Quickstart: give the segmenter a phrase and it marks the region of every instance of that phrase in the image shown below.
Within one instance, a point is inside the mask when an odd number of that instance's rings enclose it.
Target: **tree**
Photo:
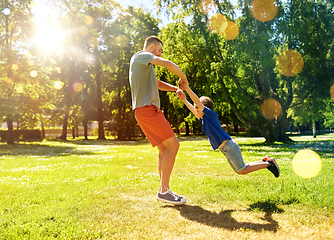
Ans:
[[[205,69],[198,67],[191,75],[200,74],[200,71],[205,72],[207,81],[202,81],[201,85],[193,85],[194,89],[198,92],[205,88],[218,96],[215,100],[227,102],[233,112],[240,122],[247,126],[255,129],[269,142],[280,141],[284,142],[290,140],[286,133],[286,128],[289,124],[286,111],[297,104],[301,104],[313,93],[316,88],[326,88],[331,79],[330,73],[334,67],[329,54],[332,50],[333,30],[329,23],[333,20],[332,4],[327,2],[299,1],[277,2],[277,7],[280,9],[275,17],[269,21],[260,21],[254,18],[254,8],[249,1],[239,1],[239,7],[243,14],[236,17],[231,4],[226,1],[214,1],[216,12],[224,15],[227,19],[235,22],[238,26],[238,36],[231,41],[227,36],[226,31],[220,33],[211,26],[207,27],[207,20],[212,18],[214,14],[203,14],[198,7],[199,1],[191,1],[177,0],[173,1],[159,0],[156,2],[161,10],[183,8],[177,12],[172,12],[174,18],[180,22],[176,24],[179,29],[184,29],[183,19],[185,15],[192,18],[187,25],[191,36],[203,50],[204,56],[198,57],[190,52],[196,52],[196,48],[187,51],[188,45],[182,45],[183,39],[190,38],[185,35],[176,40],[181,45],[176,48],[179,52],[173,55],[183,55],[189,69],[201,60],[210,61],[209,66]],[[286,49],[292,49],[301,54],[305,65],[303,71],[298,75],[286,77],[281,71],[277,57]],[[279,106],[269,118],[263,111],[268,98],[276,104],[269,104],[269,110],[275,106]]]
[[[18,98],[24,90],[29,90],[24,88],[25,83],[33,84],[34,80],[29,77],[29,69],[31,69],[28,62],[30,56],[23,56],[29,49],[27,42],[31,37],[30,32],[31,34],[32,27],[31,23],[32,15],[30,12],[31,1],[27,0],[2,1],[0,4],[0,8],[3,9],[1,16],[2,21],[0,27],[5,34],[0,37],[1,67],[0,96],[0,100],[1,114],[7,123],[8,130],[7,139],[8,144],[14,144],[13,125],[13,119],[22,103]]]
[[[131,7],[127,9],[123,9],[116,4],[114,8],[118,8],[118,17],[108,24],[103,35],[103,42],[105,42],[106,51],[103,52],[103,78],[104,94],[103,99],[110,112],[108,124],[108,130],[115,133],[118,140],[132,140],[143,136],[143,135],[135,120],[131,103],[131,94],[129,82],[129,66],[132,55],[136,52],[143,49],[144,42],[147,37],[151,35],[157,35],[159,30],[157,26],[158,22],[149,13],[145,13],[142,9],[135,9]]]

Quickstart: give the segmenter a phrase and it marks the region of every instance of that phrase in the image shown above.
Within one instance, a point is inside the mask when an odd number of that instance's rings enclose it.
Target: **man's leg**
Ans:
[[[176,156],[180,145],[178,139],[174,136],[166,140],[157,146],[159,150],[158,170],[159,172],[161,185],[160,186],[160,190],[158,190],[162,193],[166,191],[165,186],[169,188],[170,175],[171,175],[175,161]]]

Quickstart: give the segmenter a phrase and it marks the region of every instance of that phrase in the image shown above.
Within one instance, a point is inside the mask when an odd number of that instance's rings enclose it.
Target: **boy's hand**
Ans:
[[[185,93],[180,89],[179,88],[176,92],[178,97],[182,100],[182,101],[186,99]]]
[[[189,85],[187,78],[180,78],[178,82],[178,86],[181,90],[185,90]]]

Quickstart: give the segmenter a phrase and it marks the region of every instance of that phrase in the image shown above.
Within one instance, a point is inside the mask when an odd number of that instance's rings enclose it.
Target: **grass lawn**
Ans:
[[[11,145],[0,143],[0,239],[276,239],[334,239],[334,209],[333,164],[334,134],[319,135],[315,140],[312,136],[295,136],[292,143],[263,144],[264,138],[233,138],[240,146],[246,163],[259,160],[265,155],[275,156],[281,170],[281,176],[277,179],[266,169],[242,176],[235,174],[226,161],[222,153],[213,150],[206,138],[180,138],[181,145],[171,179],[171,189],[187,198],[187,204],[179,207],[162,204],[155,200],[159,184],[159,176],[157,172],[157,149],[151,147],[147,141],[139,142],[127,142],[88,140],[27,142]],[[315,178],[303,179],[292,170],[292,159],[297,150],[310,149],[318,153],[322,161],[322,170]]]

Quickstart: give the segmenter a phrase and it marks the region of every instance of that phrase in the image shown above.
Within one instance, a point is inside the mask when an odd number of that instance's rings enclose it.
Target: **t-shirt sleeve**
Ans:
[[[137,58],[136,61],[137,65],[138,64],[148,65],[153,58],[155,56],[151,53],[147,52],[142,52],[144,53],[140,53]]]
[[[210,109],[206,107],[204,107],[203,112],[207,117],[211,117],[219,115],[214,111],[213,111]]]

